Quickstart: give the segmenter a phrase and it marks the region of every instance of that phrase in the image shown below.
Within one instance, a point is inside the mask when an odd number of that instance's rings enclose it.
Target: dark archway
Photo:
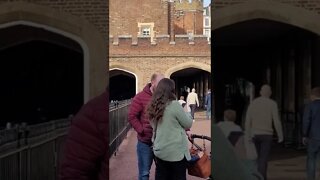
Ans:
[[[136,93],[136,79],[135,75],[129,73],[124,71],[115,69],[110,71],[110,101],[113,100],[117,100],[119,101],[133,98]]]
[[[84,68],[83,53],[80,45],[72,40],[58,34],[53,33],[40,28],[22,25],[18,25],[0,29],[0,58],[1,62],[0,71],[0,81],[2,85],[0,89],[0,95],[4,106],[0,109],[2,116],[0,126],[2,126],[7,122],[18,123],[25,122],[32,124],[66,117],[77,112],[83,103],[84,99]]]
[[[211,84],[211,80],[210,73],[206,71],[196,68],[187,68],[175,72],[171,74],[170,78],[174,80],[176,84],[176,94],[179,100],[180,96],[184,96],[185,100],[188,94],[187,89],[188,87],[191,92],[191,88],[195,88],[199,98],[200,105],[202,108],[204,104],[204,100],[208,87],[210,90]]]
[[[233,86],[235,98],[231,100],[232,107],[237,107],[238,123],[242,125],[246,107],[250,101],[247,93],[238,93],[248,90],[244,82],[251,82],[253,85],[255,96],[258,96],[260,86],[266,83],[271,85],[273,90],[273,98],[277,101],[284,125],[286,136],[286,140],[292,141],[298,139],[299,126],[301,118],[301,111],[305,104],[305,100],[308,96],[309,89],[314,86],[319,84],[319,78],[317,78],[319,70],[317,65],[320,58],[319,48],[320,38],[313,33],[292,25],[264,19],[253,19],[222,27],[211,32],[215,38],[215,42],[213,45],[213,56],[214,62],[213,66],[215,88],[215,104],[219,104],[219,106],[214,106],[217,119],[221,121],[224,109],[228,108],[226,101],[228,96],[226,94]]]

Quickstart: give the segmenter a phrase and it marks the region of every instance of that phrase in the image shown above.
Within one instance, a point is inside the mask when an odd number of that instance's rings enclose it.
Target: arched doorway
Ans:
[[[219,106],[214,106],[217,119],[222,119],[224,109],[226,109],[226,94],[228,87],[238,83],[240,78],[253,83],[255,94],[258,97],[261,85],[267,83],[271,85],[273,90],[273,98],[277,101],[281,114],[284,125],[286,144],[293,144],[297,147],[300,139],[299,135],[301,124],[301,110],[304,106],[310,90],[314,86],[319,85],[319,73],[320,26],[310,22],[320,18],[318,14],[303,9],[280,3],[261,1],[250,2],[224,8],[213,13],[213,17],[216,17],[213,23],[213,34],[215,41],[213,44],[213,55],[214,63],[213,70],[215,74],[214,82],[216,87],[223,87],[221,88],[215,88],[215,104],[219,104]],[[248,101],[235,105],[242,108],[237,110],[240,119],[239,124],[243,119],[243,113],[245,113],[245,107]],[[246,90],[237,85],[237,91],[241,91]],[[301,13],[303,15],[298,18]]]
[[[186,99],[188,94],[188,90],[189,92],[194,88],[195,88],[198,95],[200,106],[200,107],[204,107],[204,102],[207,91],[211,86],[211,79],[210,72],[205,71],[197,68],[186,68],[177,71],[171,74],[170,78],[174,80],[176,84],[176,94],[179,99],[182,95],[186,101]]]
[[[85,102],[104,91],[108,82],[108,64],[106,60],[107,51],[106,46],[106,40],[93,24],[89,23],[86,19],[78,17],[62,11],[58,11],[52,8],[32,3],[19,1],[9,2],[1,3],[0,10],[0,29],[6,28],[17,25],[25,25],[43,29],[47,31],[55,33],[73,40],[80,45],[83,52],[83,68],[84,74],[83,97]]]
[[[1,122],[0,126],[3,126],[6,122],[17,123],[25,122],[31,124],[68,117],[71,114],[75,114],[83,104],[84,100],[84,85],[83,52],[81,46],[76,42],[70,39],[55,33],[38,28],[24,25],[17,25],[0,29],[0,57],[1,61],[0,72],[0,80],[2,87],[0,90],[0,94],[2,101],[5,105],[1,110],[2,117],[6,120]]]
[[[137,92],[137,76],[131,72],[119,69],[111,69],[110,72],[110,81],[109,79],[110,87],[110,101],[113,100],[117,100],[119,101],[133,98]]]

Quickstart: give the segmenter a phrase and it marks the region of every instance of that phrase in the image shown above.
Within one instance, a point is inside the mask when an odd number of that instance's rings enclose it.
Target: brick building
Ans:
[[[178,34],[192,34],[199,35],[203,34],[203,4],[202,0],[193,0],[191,1],[187,0],[179,0],[175,1],[175,33]]]
[[[138,0],[127,1],[125,0],[111,0],[109,14],[110,18],[109,51],[111,96],[117,92],[119,96],[125,94],[128,89],[134,89],[127,98],[132,96],[143,88],[146,83],[150,81],[151,74],[155,72],[162,73],[176,81],[177,91],[177,95],[185,95],[185,86],[196,88],[199,95],[203,100],[206,91],[210,85],[210,43],[203,34],[203,9],[201,1],[195,0],[191,3],[184,1],[169,2],[166,0],[154,0],[142,2]],[[177,20],[180,11],[184,11],[184,15],[192,20],[185,19],[185,26],[183,31],[177,27]],[[133,86],[130,88],[119,85],[121,81],[133,82]],[[188,36],[186,29],[195,30],[196,34]],[[126,98],[115,95],[116,100]],[[198,21],[194,27],[194,20]],[[113,93],[113,88],[118,90]],[[121,77],[121,75],[128,77]]]
[[[206,7],[204,7],[203,12],[203,35],[207,36],[208,40],[210,40],[211,36],[211,4],[210,4]]]
[[[215,87],[226,87],[215,89],[216,104],[220,104],[216,108],[217,117],[221,117],[223,110],[228,106],[234,106],[240,115],[238,121],[242,122],[241,115],[245,110],[246,105],[253,97],[258,95],[260,86],[264,83],[272,84],[273,92],[273,97],[277,102],[280,110],[285,132],[285,143],[299,147],[301,143],[300,131],[302,110],[309,98],[311,88],[320,85],[320,76],[319,72],[320,63],[320,1],[308,0],[302,1],[296,0],[215,0],[212,3],[212,17],[213,55],[213,70],[216,74]],[[241,95],[242,98],[237,99],[235,95]],[[255,92],[247,94],[248,91]]]

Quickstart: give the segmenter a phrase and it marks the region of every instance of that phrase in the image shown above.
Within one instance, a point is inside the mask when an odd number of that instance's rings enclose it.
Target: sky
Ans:
[[[206,7],[210,4],[211,0],[206,0],[202,1],[204,2],[204,7]]]

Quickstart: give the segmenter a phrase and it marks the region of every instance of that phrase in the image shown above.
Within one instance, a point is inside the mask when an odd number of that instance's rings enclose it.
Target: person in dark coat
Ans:
[[[59,172],[59,180],[107,180],[109,175],[108,168],[108,163],[109,159],[108,152],[108,141],[109,137],[108,122],[108,96],[106,91],[100,95],[94,98],[84,105],[83,106],[73,119],[64,146],[63,157],[61,161]]]
[[[317,87],[312,89],[311,94],[311,101],[312,101],[305,109],[303,119],[303,143],[308,146],[307,147],[307,180],[315,180],[316,178],[316,170],[317,158],[320,153],[320,130],[319,132],[320,126],[320,87]]]
[[[153,134],[153,130],[150,124],[150,121],[147,116],[146,112],[148,104],[151,102],[152,95],[156,88],[159,81],[165,77],[160,74],[153,74],[151,78],[151,82],[146,85],[143,90],[134,97],[130,106],[128,117],[129,122],[137,133],[138,142],[137,145],[138,167],[139,171],[139,180],[149,180],[149,176],[151,167],[153,160],[153,152],[151,146],[152,144],[151,139]]]

